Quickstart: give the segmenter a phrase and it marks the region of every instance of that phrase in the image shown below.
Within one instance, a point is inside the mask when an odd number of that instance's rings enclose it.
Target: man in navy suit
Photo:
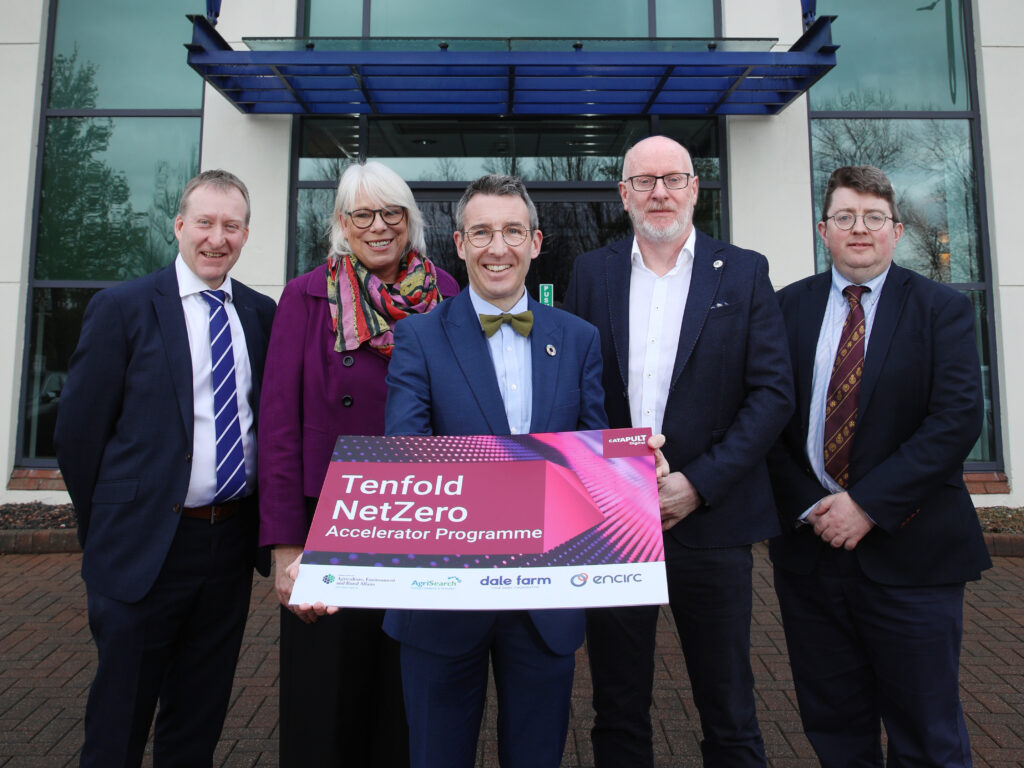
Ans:
[[[976,514],[962,477],[962,464],[981,431],[983,403],[972,306],[966,295],[893,264],[893,252],[903,230],[890,182],[877,167],[839,167],[829,180],[818,230],[832,257],[833,269],[790,285],[779,293],[797,388],[797,411],[770,457],[770,470],[784,532],[770,544],[775,578],[803,726],[823,766],[883,765],[879,722],[884,722],[888,738],[888,765],[971,766],[971,752],[959,699],[958,675],[964,585],[991,565]]]
[[[395,326],[395,349],[387,376],[386,426],[389,435],[517,434],[606,428],[601,385],[600,343],[595,329],[574,316],[539,304],[525,291],[525,276],[542,243],[536,210],[519,178],[491,174],[471,183],[458,205],[455,243],[469,275],[469,288],[428,314],[408,317]],[[401,643],[401,663],[413,768],[473,766],[488,677],[488,657],[492,658],[499,701],[499,758],[503,768],[558,768],[567,734],[575,652],[585,638],[583,610],[493,611],[390,611],[386,614],[384,630]]]
[[[76,510],[89,617],[99,661],[87,704],[81,766],[139,766],[158,699],[153,759],[157,766],[210,767],[225,715],[248,608],[256,546],[255,419],[264,359],[275,303],[227,276],[248,237],[249,195],[243,182],[226,171],[207,171],[187,182],[174,226],[180,252],[172,266],[100,292],[90,301],[62,395],[55,434],[58,462]]]
[[[634,228],[634,237],[578,257],[563,306],[599,327],[604,362],[605,403],[611,427],[648,426],[667,438],[663,451],[671,472],[659,481],[670,601],[702,726],[701,748],[705,766],[765,765],[765,753],[755,711],[749,641],[752,600],[752,544],[779,533],[764,457],[792,412],[792,382],[783,326],[763,255],[711,239],[692,226],[699,184],[688,151],[670,138],[657,135],[638,142],[625,156],[619,191]],[[596,768],[648,768],[653,765],[651,720],[657,606],[588,610],[587,640],[594,686],[595,721],[592,736]]]

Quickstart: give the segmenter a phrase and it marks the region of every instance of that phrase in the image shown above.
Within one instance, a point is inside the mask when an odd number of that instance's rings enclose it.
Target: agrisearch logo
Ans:
[[[570,582],[573,586],[578,587],[582,587],[587,583],[588,579],[588,574],[584,573],[579,573],[571,576]]]
[[[462,581],[458,576],[450,576],[445,579],[428,579],[412,580],[411,585],[414,589],[421,590],[454,590]]]

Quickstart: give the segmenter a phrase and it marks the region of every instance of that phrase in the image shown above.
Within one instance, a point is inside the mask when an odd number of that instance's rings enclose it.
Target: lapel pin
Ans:
[[[713,266],[716,270],[721,268],[723,266],[724,262],[720,259],[713,261]]]
[[[554,345],[548,344],[545,349],[547,354],[553,358],[556,354],[556,349]]]

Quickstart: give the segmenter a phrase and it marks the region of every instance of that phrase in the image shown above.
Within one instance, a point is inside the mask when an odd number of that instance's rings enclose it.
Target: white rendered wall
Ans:
[[[6,481],[14,467],[21,391],[31,229],[47,7],[43,0],[0,0],[0,73],[0,99],[5,111],[0,149],[0,231],[5,232],[0,251],[0,402],[0,455],[0,470],[3,474],[0,484],[0,503],[42,500],[54,503],[66,503],[67,495],[60,492],[6,491]]]
[[[809,139],[806,97],[801,97],[778,115],[769,117],[734,116],[727,118],[727,145],[731,240],[734,244],[764,253],[769,259],[773,285],[781,287],[814,272],[813,225]],[[802,16],[800,0],[723,0],[723,36],[728,37],[771,37],[779,40],[776,50],[787,50],[802,35]]]
[[[983,154],[986,186],[988,221],[995,293],[994,307],[1002,436],[1005,466],[1011,491],[1008,495],[974,496],[977,505],[1024,505],[1024,435],[1020,427],[1024,420],[1024,262],[1017,231],[1008,224],[1020,220],[1024,205],[1024,155],[1022,151],[1021,128],[1024,123],[1024,105],[1020,97],[1020,73],[1024,71],[1024,4],[1018,0],[975,0],[975,40],[977,48],[980,111],[982,116]],[[1015,470],[1022,467],[1022,476],[1017,476]]]
[[[292,117],[285,115],[246,115],[240,112],[210,86],[205,87],[201,169],[224,168],[238,175],[249,188],[252,206],[249,240],[232,274],[246,284],[277,299],[285,283],[287,260],[290,160]],[[296,0],[228,0],[222,4],[217,30],[235,49],[245,49],[241,37],[295,37]]]

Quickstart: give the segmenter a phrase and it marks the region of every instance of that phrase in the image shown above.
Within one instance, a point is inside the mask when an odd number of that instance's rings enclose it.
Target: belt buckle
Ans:
[[[217,523],[221,521],[219,513],[228,505],[220,504],[221,505],[214,504],[210,504],[210,524],[212,525]]]

